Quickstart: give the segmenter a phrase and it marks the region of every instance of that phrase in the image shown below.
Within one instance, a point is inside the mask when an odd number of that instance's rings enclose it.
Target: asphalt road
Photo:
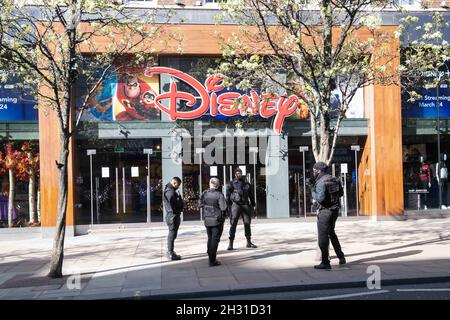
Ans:
[[[376,289],[370,290],[366,288],[356,288],[309,291],[302,291],[282,292],[255,294],[215,297],[203,298],[194,300],[450,300],[450,282],[445,283],[420,284],[412,285],[387,286]]]

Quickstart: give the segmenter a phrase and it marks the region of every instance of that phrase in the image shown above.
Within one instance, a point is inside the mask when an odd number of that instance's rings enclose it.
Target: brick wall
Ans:
[[[176,4],[177,3],[181,3],[185,5],[186,6],[198,6],[197,2],[198,3],[202,3],[202,0],[157,0],[159,5],[165,5],[172,6]],[[442,1],[443,0],[421,0],[422,4],[423,7],[431,9],[432,8],[442,9],[441,5]],[[445,5],[450,8],[450,0],[444,0]]]
[[[158,4],[165,5],[174,5],[177,3],[181,3],[185,5],[186,6],[196,6],[197,1],[198,2],[201,2],[201,0],[157,0],[158,2]]]
[[[439,9],[442,8],[440,4],[444,2],[446,7],[450,8],[450,0],[443,0],[445,1],[439,0],[423,0],[422,3],[423,6],[429,8],[435,8]]]

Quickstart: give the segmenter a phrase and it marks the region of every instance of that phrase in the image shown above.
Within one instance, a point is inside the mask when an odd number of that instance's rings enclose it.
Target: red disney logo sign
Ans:
[[[275,116],[273,128],[276,133],[280,135],[285,118],[294,114],[297,109],[301,107],[301,99],[295,95],[285,96],[280,96],[272,94],[263,94],[261,97],[256,91],[251,91],[249,95],[235,92],[216,93],[224,89],[223,78],[213,75],[208,77],[203,85],[197,80],[189,75],[178,70],[166,67],[152,67],[145,71],[145,76],[152,76],[155,74],[167,74],[184,82],[192,87],[198,94],[201,100],[201,104],[198,108],[187,111],[183,111],[177,110],[177,102],[183,99],[188,107],[193,107],[196,103],[196,99],[194,95],[187,92],[179,91],[175,82],[171,82],[169,91],[158,95],[154,100],[157,107],[162,111],[168,114],[171,120],[181,119],[186,120],[192,120],[200,118],[209,110],[212,117],[220,114],[227,116],[245,115],[249,109],[255,114],[259,114],[262,118],[268,118]],[[161,101],[169,99],[168,107],[163,105]],[[238,109],[235,105],[238,100],[240,103]]]

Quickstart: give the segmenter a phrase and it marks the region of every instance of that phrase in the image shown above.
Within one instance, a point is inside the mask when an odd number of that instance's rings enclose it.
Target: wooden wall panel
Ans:
[[[57,217],[57,207],[58,189],[57,170],[55,161],[59,159],[59,127],[57,118],[55,112],[44,108],[40,108],[39,113],[40,167],[40,204],[42,227],[52,227],[56,225]],[[73,225],[73,194],[72,153],[72,147],[69,156],[69,181],[67,216],[66,225]]]
[[[359,169],[361,173],[368,171],[360,176],[360,185],[361,213],[367,215],[400,215],[404,212],[402,152],[401,92],[399,86],[395,85],[385,86],[375,85],[365,90],[365,106],[368,119],[368,135]],[[393,47],[398,46],[398,43],[391,43]],[[394,66],[400,62],[396,60]]]

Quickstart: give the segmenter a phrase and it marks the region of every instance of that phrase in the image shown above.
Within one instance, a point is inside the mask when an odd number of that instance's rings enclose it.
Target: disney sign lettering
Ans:
[[[181,100],[186,101],[186,106],[190,107],[194,107],[197,101],[194,95],[187,92],[179,91],[176,82],[171,82],[169,91],[161,94],[155,97],[155,104],[157,108],[169,115],[170,119],[194,120],[199,118],[209,111],[210,115],[214,117],[219,114],[230,117],[240,115],[244,116],[249,111],[264,118],[274,117],[273,128],[274,132],[280,135],[283,124],[286,118],[294,114],[297,109],[305,107],[301,99],[295,95],[285,96],[280,96],[268,93],[261,96],[256,92],[252,90],[249,94],[244,94],[236,92],[231,92],[217,93],[224,89],[223,78],[213,75],[209,76],[203,85],[197,80],[189,75],[178,70],[166,67],[153,67],[145,70],[145,75],[150,77],[156,74],[166,74],[178,79],[189,85],[197,92],[201,102],[198,108],[187,111],[177,110],[177,102]],[[162,102],[167,99],[168,101],[168,107],[164,106]]]

